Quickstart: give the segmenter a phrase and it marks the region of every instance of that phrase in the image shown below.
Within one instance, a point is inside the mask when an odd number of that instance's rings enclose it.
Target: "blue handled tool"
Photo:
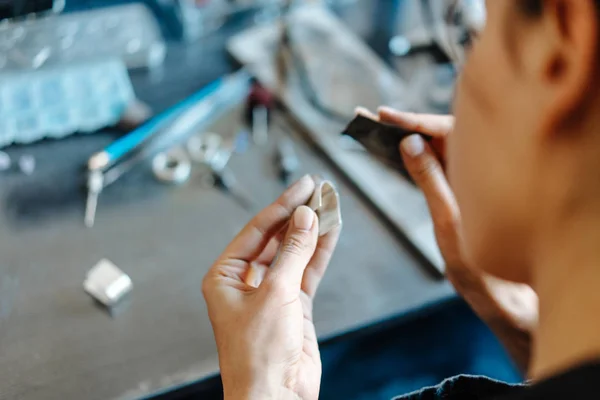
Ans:
[[[219,78],[206,86],[199,91],[168,109],[128,134],[118,139],[99,152],[93,155],[88,162],[88,167],[90,171],[103,170],[109,167],[149,138],[167,125],[179,114],[191,106],[203,100],[220,88],[225,78]]]
[[[162,113],[156,116],[146,123],[125,136],[117,140],[98,153],[94,154],[88,161],[88,200],[86,204],[85,220],[88,227],[93,227],[97,198],[102,189],[115,181],[139,161],[174,144],[195,132],[205,127],[227,110],[241,101],[249,92],[251,77],[246,71],[242,70],[230,76],[218,79],[191,96]],[[116,164],[128,156],[126,161]]]

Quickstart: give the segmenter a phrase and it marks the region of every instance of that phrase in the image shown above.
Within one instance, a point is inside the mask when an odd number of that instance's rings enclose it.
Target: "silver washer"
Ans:
[[[186,148],[190,156],[191,160],[197,163],[210,164],[212,159],[215,157],[220,150],[222,142],[222,137],[215,133],[208,132],[191,137],[186,144]]]
[[[152,169],[155,177],[160,181],[164,183],[175,184],[181,184],[187,181],[191,174],[191,162],[185,151],[181,148],[175,148],[164,153],[161,153],[155,156],[152,161]]]

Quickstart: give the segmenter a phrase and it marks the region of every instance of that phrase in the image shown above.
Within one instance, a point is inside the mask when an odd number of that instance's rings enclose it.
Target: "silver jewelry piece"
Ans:
[[[181,184],[187,181],[191,174],[191,163],[190,159],[184,150],[178,147],[157,155],[152,159],[152,169],[155,177],[161,182],[173,184]]]
[[[333,230],[333,229],[342,225],[342,221],[339,197],[337,190],[332,182],[318,177],[313,177],[316,183],[316,187],[311,198],[308,203],[308,206],[315,211],[319,219],[319,236],[323,236]]]

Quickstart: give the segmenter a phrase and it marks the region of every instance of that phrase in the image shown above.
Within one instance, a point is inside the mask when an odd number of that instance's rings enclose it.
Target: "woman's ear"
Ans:
[[[537,70],[532,72],[536,75],[547,107],[547,127],[544,131],[556,131],[556,127],[571,123],[580,115],[579,111],[588,107],[593,98],[591,94],[596,82],[596,74],[600,71],[598,64],[598,27],[599,15],[594,0],[541,0],[543,6],[539,18],[540,40],[535,42],[541,47],[535,51],[538,58],[534,63]]]

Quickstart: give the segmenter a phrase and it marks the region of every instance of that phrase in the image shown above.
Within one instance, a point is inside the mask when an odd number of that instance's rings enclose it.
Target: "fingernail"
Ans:
[[[293,186],[301,186],[305,185],[308,181],[312,180],[312,177],[308,174],[306,174],[296,182]]]
[[[373,119],[377,119],[379,117],[378,116],[366,108],[360,106],[355,108],[355,115],[360,115],[369,118]]]
[[[301,230],[310,230],[313,224],[314,218],[314,213],[309,207],[305,206],[301,206],[296,209],[294,213],[293,218],[294,227]]]
[[[354,110],[355,114],[360,114],[369,113],[368,109],[364,108],[366,107],[359,106],[357,108],[356,106]]]
[[[401,145],[403,152],[412,157],[416,157],[420,155],[424,152],[425,147],[423,138],[419,134],[414,134],[409,136],[402,140]]]

